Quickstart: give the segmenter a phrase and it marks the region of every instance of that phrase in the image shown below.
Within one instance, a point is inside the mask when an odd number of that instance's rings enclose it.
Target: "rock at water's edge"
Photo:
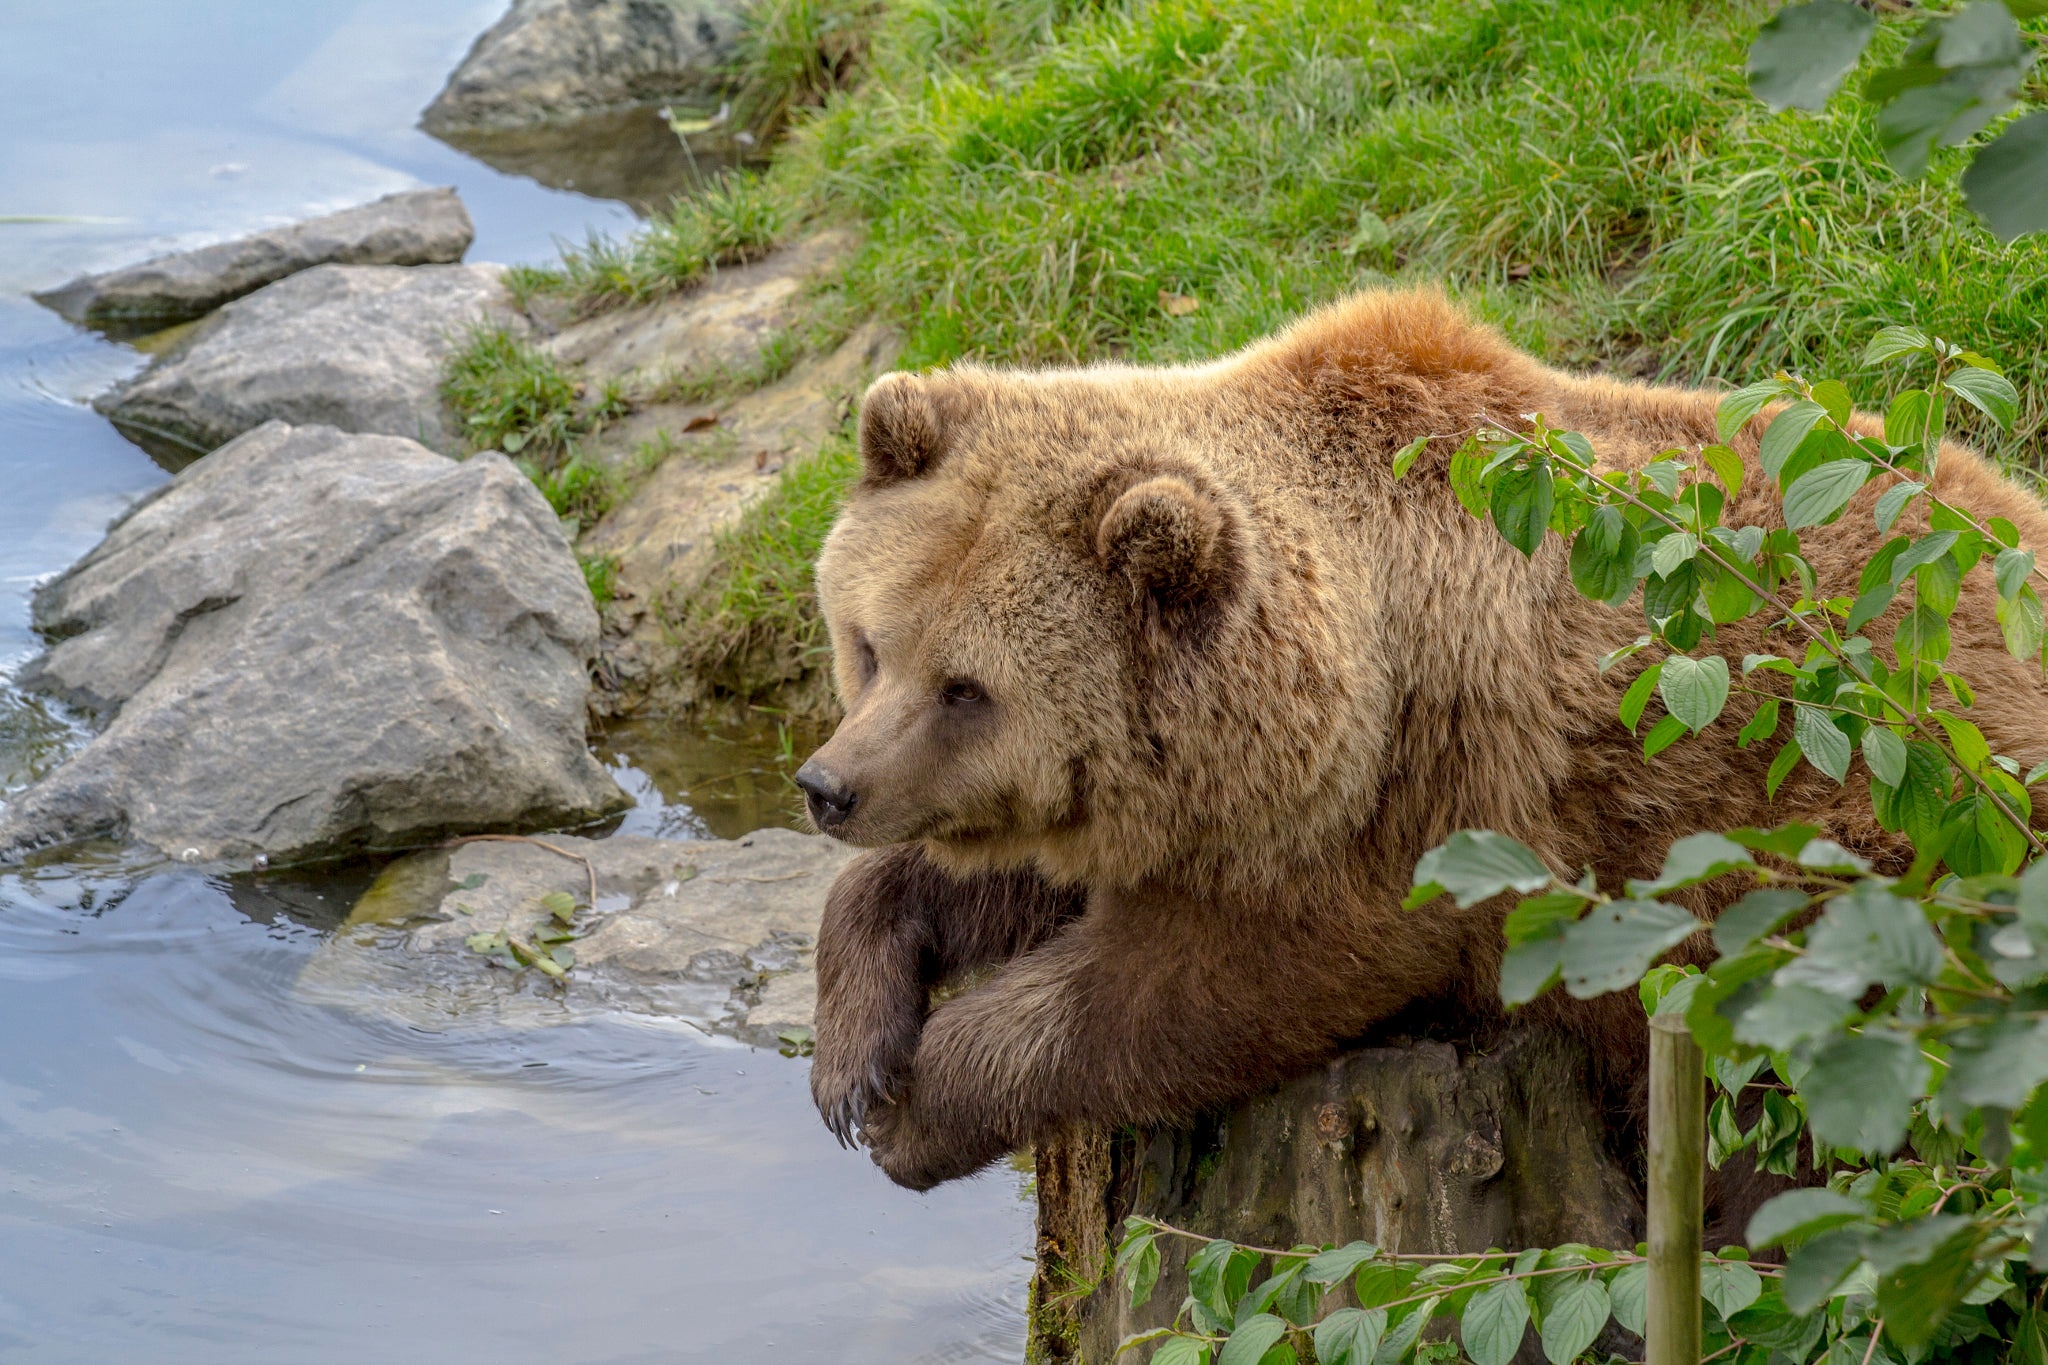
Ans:
[[[166,325],[192,319],[276,281],[321,264],[410,266],[459,262],[475,236],[472,221],[453,188],[444,187],[395,194],[333,214],[99,274],[84,276],[33,297],[72,321],[91,325],[138,322]]]
[[[507,14],[481,36],[422,116],[421,127],[434,135],[489,129],[508,129],[674,99],[695,99],[713,103],[729,83],[727,72],[739,24],[733,9],[714,0],[515,0]]]
[[[22,673],[19,685],[112,715],[108,728],[60,768],[0,810],[0,860],[100,832],[121,830],[176,857],[297,859],[367,847],[408,847],[455,832],[580,824],[629,804],[585,746],[586,670],[597,646],[598,615],[556,517],[530,481],[497,454],[455,463],[409,440],[271,423],[197,463],[120,519],[97,549],[34,596],[35,626],[56,644]]]
[[[594,1009],[673,1017],[759,1045],[774,1046],[783,1031],[812,1025],[816,988],[812,957],[827,888],[855,850],[826,838],[766,828],[732,841],[675,842],[625,835],[599,840],[550,835],[542,842],[488,841],[417,854],[390,867],[358,904],[348,924],[302,971],[299,988],[314,999],[360,1009],[367,1000],[412,1022],[439,1026],[456,1016],[489,1023],[561,1021]],[[537,970],[510,971],[467,947],[471,935],[510,932],[529,945],[558,926],[539,898],[565,891],[581,906],[573,922],[573,967],[558,986]],[[588,859],[597,879],[596,906],[589,906],[589,872],[578,858]]]
[[[460,447],[460,435],[444,412],[439,392],[443,364],[471,325],[482,320],[524,331],[526,324],[504,295],[500,266],[481,264],[409,267],[322,265],[291,276],[221,308],[191,338],[134,378],[96,399],[94,406],[145,449],[175,467],[271,420],[332,426],[344,431],[407,437],[451,454]]]

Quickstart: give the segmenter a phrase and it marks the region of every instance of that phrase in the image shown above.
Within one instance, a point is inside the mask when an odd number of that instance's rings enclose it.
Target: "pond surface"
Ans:
[[[829,1139],[808,1103],[806,1063],[704,1037],[672,1021],[617,1017],[533,1030],[407,1027],[391,1009],[313,1004],[297,989],[298,974],[376,871],[358,866],[230,879],[91,849],[64,863],[0,875],[0,1362],[247,1362],[1012,1361],[1019,1355],[1031,1212],[1020,1176],[1006,1170],[920,1197],[898,1190]],[[4,679],[40,647],[28,627],[29,590],[93,546],[110,517],[167,476],[84,402],[143,361],[138,352],[68,326],[24,297],[77,273],[321,212],[418,184],[457,184],[480,230],[470,260],[544,260],[554,239],[629,228],[628,208],[494,170],[414,131],[413,118],[501,5],[464,0],[0,1],[0,612],[0,795],[35,778],[88,735],[80,720],[11,691]],[[649,724],[615,727],[599,750],[639,800],[623,828],[666,837],[728,836],[794,819],[784,760],[815,741],[764,720],[698,735]],[[673,169],[639,149],[603,161],[602,192],[656,203]],[[498,160],[549,184],[595,187],[552,162]]]

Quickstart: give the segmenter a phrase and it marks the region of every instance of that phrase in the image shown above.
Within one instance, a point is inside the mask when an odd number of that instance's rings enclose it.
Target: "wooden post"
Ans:
[[[1648,1154],[1647,1229],[1649,1263],[1645,1365],[1698,1365],[1701,1351],[1701,1272],[1705,1130],[1705,1091],[1703,1054],[1678,1016],[1653,1016],[1650,1020],[1650,1080]]]

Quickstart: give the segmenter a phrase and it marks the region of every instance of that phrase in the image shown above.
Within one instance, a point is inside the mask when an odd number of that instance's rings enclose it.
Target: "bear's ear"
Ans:
[[[1226,595],[1238,570],[1234,522],[1227,507],[1185,477],[1170,474],[1148,477],[1126,489],[1109,508],[1097,530],[1096,551],[1107,568],[1125,574],[1136,591],[1145,595],[1170,615],[1217,600]]]
[[[936,464],[944,449],[944,435],[940,409],[927,382],[912,374],[893,372],[874,381],[862,401],[859,440],[866,483],[883,484],[920,476]]]

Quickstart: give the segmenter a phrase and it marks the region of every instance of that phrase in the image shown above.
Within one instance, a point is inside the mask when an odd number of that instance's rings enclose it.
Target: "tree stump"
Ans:
[[[1575,1242],[1627,1248],[1642,1239],[1643,1209],[1636,1182],[1610,1149],[1610,1123],[1588,1085],[1588,1059],[1581,1044],[1552,1035],[1521,1032],[1481,1051],[1435,1040],[1362,1048],[1235,1108],[1173,1129],[1074,1132],[1037,1151],[1038,1239],[1030,1325],[1031,1361],[1108,1363],[1125,1335],[1169,1324],[1187,1292],[1186,1262],[1194,1243],[1162,1237],[1160,1280],[1149,1302],[1134,1313],[1109,1269],[1125,1216],[1137,1212],[1207,1236],[1272,1247],[1365,1240],[1393,1252],[1465,1253]]]

